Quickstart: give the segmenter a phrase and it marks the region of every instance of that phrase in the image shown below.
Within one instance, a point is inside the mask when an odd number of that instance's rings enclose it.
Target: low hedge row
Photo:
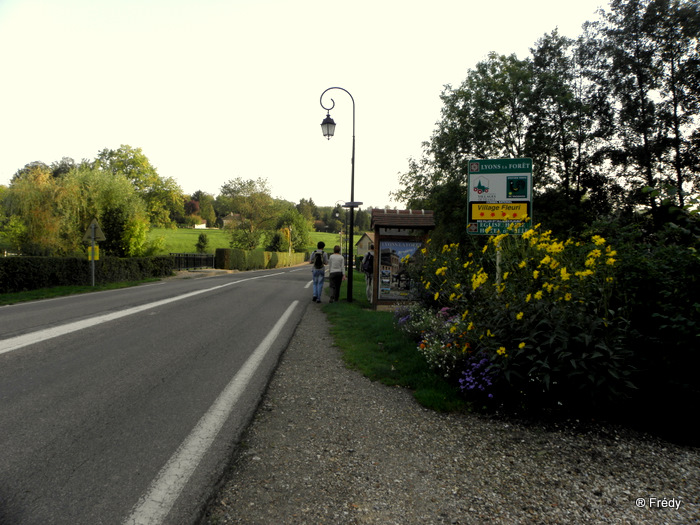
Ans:
[[[88,285],[92,283],[91,263],[84,258],[30,257],[12,257],[0,258],[0,293],[11,293],[57,286],[65,286]],[[104,284],[113,282],[136,281],[154,277],[164,277],[172,274],[173,259],[167,256],[137,258],[115,258],[107,257],[95,262],[95,284]]]
[[[307,260],[308,254],[303,253],[269,252],[257,250],[249,251],[238,249],[224,249],[218,248],[215,253],[215,268],[219,269],[247,271],[245,270],[265,269],[289,266],[302,263]]]

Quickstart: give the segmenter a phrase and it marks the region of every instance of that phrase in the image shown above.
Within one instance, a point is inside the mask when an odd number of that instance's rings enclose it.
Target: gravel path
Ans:
[[[509,524],[562,524],[601,523],[632,524],[700,524],[700,448],[678,446],[624,429],[605,427],[584,430],[567,427],[544,428],[472,415],[441,415],[418,406],[408,391],[373,383],[357,372],[346,369],[329,333],[326,318],[317,305],[309,305],[292,341],[247,432],[226,482],[209,508],[202,524]]]

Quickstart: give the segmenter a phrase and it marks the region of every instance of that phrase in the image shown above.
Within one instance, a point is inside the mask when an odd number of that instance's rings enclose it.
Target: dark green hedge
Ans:
[[[38,257],[0,257],[0,293],[10,293],[59,286],[92,285],[91,264],[87,259],[79,258]],[[95,262],[95,284],[104,284],[112,282],[135,281],[155,277],[171,276],[173,263],[169,256],[139,258],[113,258],[107,257]]]
[[[215,268],[219,269],[236,270],[245,271],[250,270],[283,267],[302,263],[307,259],[307,254],[303,253],[292,253],[291,255],[285,252],[269,252],[258,250],[249,251],[238,249],[216,249],[215,256]]]

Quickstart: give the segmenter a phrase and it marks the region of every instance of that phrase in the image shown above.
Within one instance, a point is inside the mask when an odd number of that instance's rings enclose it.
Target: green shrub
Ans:
[[[260,250],[249,251],[238,249],[222,249],[218,248],[215,254],[215,267],[220,269],[237,270],[244,271],[258,269],[283,267],[292,264],[298,264],[305,261],[306,254],[300,253],[292,253],[291,255],[285,252],[264,252]]]
[[[460,381],[465,393],[493,398],[502,403],[526,407],[564,407],[580,409],[589,406],[602,406],[630,395],[632,388],[632,352],[627,346],[628,322],[622,308],[612,309],[611,298],[615,288],[616,251],[601,236],[594,236],[585,242],[570,240],[562,242],[535,227],[521,236],[505,234],[490,237],[480,250],[463,254],[457,244],[423,249],[420,267],[424,303],[429,302],[439,327],[422,328],[418,348],[432,365],[454,381]],[[401,324],[410,326],[412,314]],[[427,324],[422,313],[420,324]]]
[[[625,306],[630,323],[629,346],[634,352],[635,365],[637,369],[635,382],[640,389],[630,406],[630,412],[651,411],[682,422],[682,406],[690,406],[700,402],[700,386],[696,376],[700,363],[700,355],[697,350],[700,346],[700,261],[697,235],[690,234],[692,228],[684,228],[685,232],[681,231],[670,222],[656,231],[646,223],[634,222],[626,225],[609,224],[606,237],[614,238],[619,252],[617,274],[617,293],[613,300],[613,307]]]
[[[209,241],[206,233],[201,233],[198,238],[198,240],[195,246],[197,253],[206,253]]]
[[[0,293],[20,292],[58,286],[91,285],[91,263],[84,258],[40,257],[8,257],[0,259]],[[173,263],[171,257],[160,256],[158,257],[130,258],[121,258],[105,257],[95,262],[95,281],[100,284],[128,281],[137,281],[149,278],[171,275]]]

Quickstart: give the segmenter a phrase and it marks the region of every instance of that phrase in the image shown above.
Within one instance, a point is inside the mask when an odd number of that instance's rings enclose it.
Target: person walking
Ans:
[[[312,273],[313,283],[313,302],[322,303],[321,299],[325,277],[325,268],[328,263],[328,257],[324,249],[326,244],[322,241],[317,242],[317,248],[311,255],[309,263],[313,265]]]
[[[341,253],[341,247],[337,244],[334,248],[334,253],[329,258],[329,277],[331,292],[331,297],[330,302],[334,302],[339,300],[340,288],[343,280],[345,280],[345,261]]]
[[[374,245],[373,243],[369,245],[369,249],[362,261],[362,270],[365,274],[366,280],[366,294],[368,302],[372,303],[373,295],[373,284],[374,262]]]

